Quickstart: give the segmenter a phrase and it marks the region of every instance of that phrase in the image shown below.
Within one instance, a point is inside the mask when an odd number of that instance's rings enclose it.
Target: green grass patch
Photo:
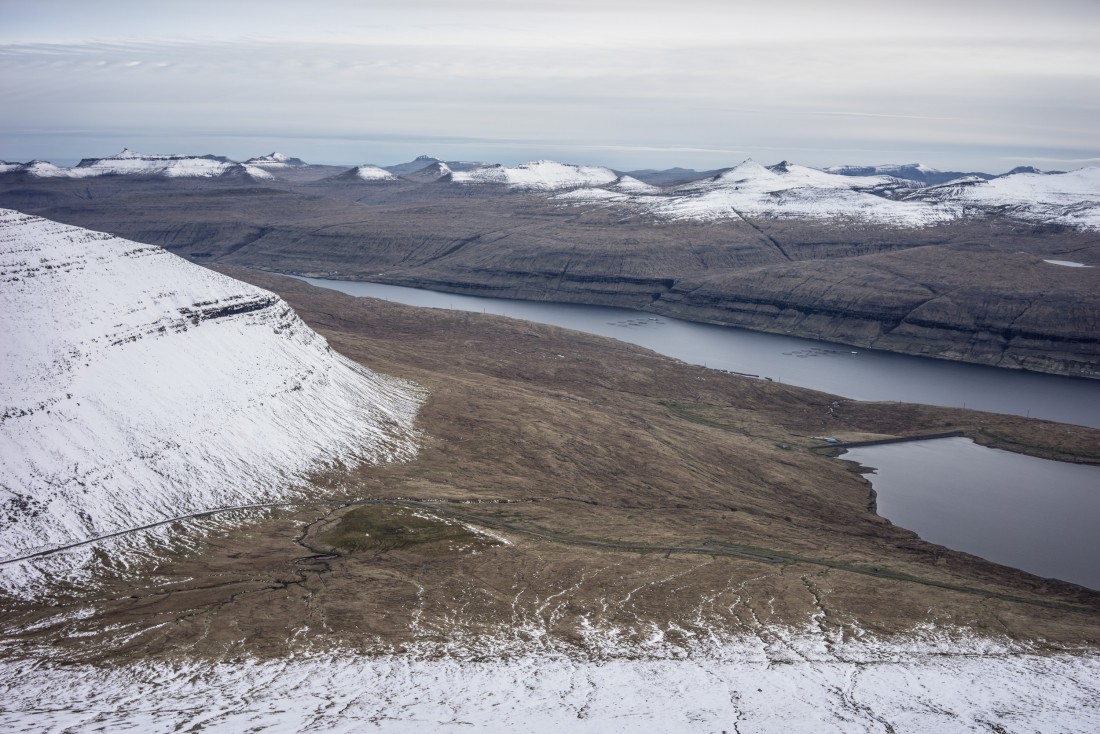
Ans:
[[[335,526],[321,536],[322,540],[336,549],[351,553],[367,551],[381,552],[408,549],[427,555],[443,555],[478,550],[498,544],[488,538],[473,532],[464,526],[427,515],[422,511],[387,505],[361,505],[343,514]]]

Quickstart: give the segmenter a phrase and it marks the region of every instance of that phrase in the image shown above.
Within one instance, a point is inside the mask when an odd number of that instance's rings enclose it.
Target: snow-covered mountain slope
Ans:
[[[608,188],[616,192],[638,194],[658,194],[662,191],[660,187],[646,183],[626,174],[621,176],[612,184]]]
[[[938,186],[918,190],[904,197],[908,201],[919,201],[939,205],[962,206],[968,214],[993,211],[1026,221],[1057,224],[1083,228],[1100,228],[1100,167],[1088,167],[1064,173],[1017,172],[987,181],[976,177],[966,177]]]
[[[123,175],[177,178],[207,178],[244,175],[261,180],[269,180],[273,178],[271,174],[259,167],[234,162],[222,157],[178,155],[146,155],[125,149],[118,154],[102,158],[83,159],[77,166],[69,168],[56,166],[44,161],[34,161],[3,172],[14,173],[21,172],[31,176],[47,178],[83,178],[110,175]]]
[[[433,166],[441,166],[449,171],[469,171],[485,167],[484,163],[469,161],[445,161],[429,155],[421,155],[411,161],[382,167],[396,175],[402,177],[419,172],[423,172]]]
[[[556,195],[554,199],[566,203],[623,207],[664,220],[719,220],[739,217],[860,221],[902,227],[918,227],[961,219],[997,216],[1083,228],[1100,228],[1100,168],[1087,168],[1063,174],[1018,173],[989,180],[978,176],[966,176],[938,186],[925,186],[914,181],[885,175],[841,175],[785,162],[767,167],[749,160],[705,180],[693,182],[669,189],[643,191],[637,187],[613,186],[575,190]]]
[[[469,171],[455,171],[450,179],[454,182],[464,184],[495,184],[517,189],[540,190],[554,190],[590,186],[603,186],[614,182],[620,177],[613,171],[604,167],[566,164],[543,160],[521,164],[512,168],[499,165],[482,166]]]
[[[356,167],[349,172],[349,177],[357,178],[366,181],[393,181],[397,180],[397,176],[382,168],[374,165],[367,164]]]
[[[38,178],[47,178],[80,177],[79,174],[70,173],[73,169],[61,167],[47,161],[37,159],[26,163],[5,163],[0,166],[0,174],[10,173],[15,174],[21,174]]]
[[[409,458],[416,451],[412,425],[419,398],[414,386],[376,374],[336,354],[278,296],[197,266],[157,248],[7,210],[0,210],[0,492],[0,559],[8,559],[204,509],[291,497],[309,472],[333,465]]]
[[[979,172],[966,173],[940,170],[920,163],[910,163],[908,164],[886,164],[873,166],[847,165],[830,166],[823,169],[824,172],[848,176],[871,176],[886,175],[910,180],[928,185],[936,185],[966,175],[975,175],[987,180],[995,176]]]
[[[938,173],[939,170],[920,163],[912,163],[908,164],[887,164],[871,166],[855,165],[844,165],[828,166],[821,169],[825,172],[834,174],[858,176],[887,174],[892,175],[902,171],[912,170],[924,173]]]
[[[244,165],[256,166],[262,168],[280,169],[290,167],[297,167],[308,165],[301,158],[290,157],[278,152],[273,152],[267,155],[251,158],[245,161]]]
[[[553,198],[559,201],[568,201],[573,200],[583,203],[630,203],[633,196],[654,196],[662,193],[662,188],[645,183],[628,175],[622,175],[613,183],[604,187],[582,187],[556,194]]]
[[[886,193],[913,188],[913,183],[887,176],[863,177],[843,176],[785,162],[770,167],[748,160],[711,178],[669,189],[658,195],[651,190],[639,195],[609,197],[605,190],[573,191],[561,200],[623,205],[663,220],[715,220],[751,217],[822,219],[856,219],[903,226],[920,226],[951,218],[951,212],[915,203],[897,201],[886,197]],[[624,190],[618,194],[634,193]]]
[[[428,165],[421,169],[401,174],[401,178],[412,181],[423,182],[431,182],[450,177],[454,171],[446,162],[438,161]]]

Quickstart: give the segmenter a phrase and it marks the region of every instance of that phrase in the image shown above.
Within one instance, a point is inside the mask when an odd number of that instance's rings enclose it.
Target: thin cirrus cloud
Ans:
[[[535,158],[552,154],[614,165],[728,165],[731,156],[761,153],[817,165],[918,159],[943,167],[993,168],[1030,159],[1096,159],[1100,90],[1100,3],[1063,1],[1044,5],[1042,14],[1022,2],[925,3],[883,11],[882,3],[740,2],[504,2],[500,0],[283,4],[235,3],[27,2],[8,0],[0,12],[0,92],[8,102],[0,112],[4,158],[99,155],[138,141],[162,149],[199,148],[241,157],[284,140],[294,143],[292,154],[335,162],[396,161],[431,145],[438,155]]]

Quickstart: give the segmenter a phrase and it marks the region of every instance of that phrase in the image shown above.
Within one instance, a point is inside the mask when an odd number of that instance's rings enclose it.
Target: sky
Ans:
[[[389,165],[421,155],[512,164],[537,158],[606,165],[623,170],[679,166],[707,169],[733,165],[749,157],[770,164],[784,159],[812,166],[920,162],[946,170],[1001,172],[1021,164],[1064,170],[1100,164],[1100,5],[1097,0],[922,0],[911,2],[851,0],[659,0],[375,0],[299,2],[211,0],[0,0],[0,160],[41,158],[64,164],[129,148],[152,153],[215,153],[239,160],[277,150],[316,163]]]

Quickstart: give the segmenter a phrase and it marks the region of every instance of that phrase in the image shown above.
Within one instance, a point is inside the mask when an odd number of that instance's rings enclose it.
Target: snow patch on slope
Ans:
[[[267,155],[251,158],[245,161],[243,165],[259,166],[257,167],[279,169],[307,165],[301,159],[287,156],[279,152],[273,152]]]
[[[305,731],[320,727],[327,731],[438,732],[461,731],[590,732],[604,734],[635,732],[860,732],[1095,731],[1100,729],[1100,656],[1093,654],[1033,654],[1017,650],[960,649],[948,654],[916,645],[873,643],[832,655],[776,660],[745,643],[716,658],[580,660],[557,654],[532,654],[510,659],[464,660],[420,657],[415,654],[359,657],[349,654],[313,653],[287,659],[208,663],[198,661],[126,664],[115,668],[13,660],[0,661],[0,725],[10,732],[104,730],[178,731],[199,729]]]
[[[158,248],[8,210],[0,210],[0,354],[4,366],[0,389],[0,558],[10,558],[201,510],[291,497],[309,472],[333,465],[406,459],[416,452],[413,423],[419,399],[413,386],[371,372],[336,353],[276,295],[191,264]]]
[[[353,175],[358,178],[367,181],[394,181],[398,178],[389,171],[377,166],[367,164],[356,167],[353,171]]]
[[[455,171],[452,175],[452,182],[467,184],[496,184],[518,189],[539,190],[554,190],[568,188],[590,186],[601,186],[615,182],[619,177],[609,169],[597,166],[575,165],[543,160],[522,164],[512,168],[500,165],[482,166],[469,171]]]
[[[645,183],[631,176],[623,174],[609,187],[615,191],[624,193],[643,194],[659,194],[662,190],[660,187]]]

